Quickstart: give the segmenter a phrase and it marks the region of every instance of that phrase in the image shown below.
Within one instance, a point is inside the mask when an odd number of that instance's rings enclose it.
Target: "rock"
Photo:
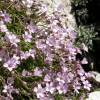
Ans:
[[[94,80],[100,83],[100,73],[99,73],[95,71],[93,71],[89,72],[89,73]]]
[[[88,98],[85,100],[100,100],[100,91],[95,91],[90,93]]]

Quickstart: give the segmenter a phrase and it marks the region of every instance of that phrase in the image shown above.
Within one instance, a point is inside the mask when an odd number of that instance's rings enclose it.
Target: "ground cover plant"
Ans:
[[[75,45],[75,41],[77,37],[77,35],[76,31],[69,28],[66,25],[62,24],[62,20],[67,16],[62,13],[63,9],[63,7],[64,6],[60,5],[54,8],[53,12],[49,13],[48,12],[48,4],[45,3],[41,1],[35,0],[0,0],[0,98],[6,100],[63,100],[67,99],[78,100],[84,100],[86,97],[89,91],[93,89],[91,84],[90,82],[90,78],[89,74],[85,72],[81,65],[85,63],[86,65],[87,61],[85,57],[82,62],[81,60],[76,59],[77,52],[81,54],[81,49],[83,49]]]

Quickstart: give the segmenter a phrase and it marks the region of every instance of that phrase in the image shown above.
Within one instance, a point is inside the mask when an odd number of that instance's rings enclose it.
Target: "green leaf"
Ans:
[[[58,94],[56,95],[55,96],[55,100],[63,100],[63,96]]]

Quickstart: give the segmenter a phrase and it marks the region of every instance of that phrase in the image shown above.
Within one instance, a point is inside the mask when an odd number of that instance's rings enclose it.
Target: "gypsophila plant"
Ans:
[[[81,53],[80,48],[74,46],[75,41],[77,34],[74,30],[72,30],[67,26],[63,26],[62,21],[66,16],[61,13],[63,7],[58,6],[53,10],[51,14],[48,14],[48,5],[41,1],[37,0],[0,0],[0,93],[2,100],[55,100],[59,100],[65,98],[65,99],[71,97],[75,100],[75,96],[79,94],[85,93],[86,95],[91,89],[91,85],[88,79],[88,75],[83,69],[81,65],[81,62],[76,60],[76,55],[77,53]],[[83,99],[85,98],[80,97]]]

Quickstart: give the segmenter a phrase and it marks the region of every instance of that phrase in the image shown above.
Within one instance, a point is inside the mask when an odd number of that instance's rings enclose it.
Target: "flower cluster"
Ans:
[[[61,13],[60,10],[62,11],[62,5],[60,8],[60,4],[49,16],[48,14],[48,10],[47,5],[42,2],[40,2],[33,0],[21,0],[21,3],[19,0],[20,5],[23,9],[23,7],[27,7],[27,9],[31,9],[31,11],[33,10],[32,5],[36,5],[36,14],[38,14],[37,18],[39,22],[37,22],[37,20],[33,21],[34,19],[27,15],[27,13],[24,19],[29,18],[29,21],[22,21],[24,25],[23,24],[24,27],[20,35],[10,30],[10,25],[13,24],[13,16],[10,15],[5,12],[1,11],[0,14],[0,33],[4,34],[0,37],[1,41],[2,39],[3,46],[1,46],[0,52],[0,61],[1,66],[7,69],[8,69],[16,80],[23,84],[22,86],[29,92],[29,88],[28,90],[25,85],[30,86],[31,91],[34,95],[35,92],[36,97],[40,100],[54,100],[55,95],[58,94],[62,94],[66,95],[68,93],[72,93],[72,92],[76,93],[80,93],[80,90],[90,90],[91,86],[86,75],[86,73],[83,69],[81,65],[81,62],[76,60],[76,54],[81,52],[79,47],[75,47],[74,43],[77,36],[77,33],[71,29],[67,26],[65,27],[62,23],[62,19],[66,18],[66,16]],[[34,80],[32,84],[31,84],[24,80],[23,79],[29,77],[36,77],[43,78],[39,81],[35,82]],[[8,96],[10,94],[12,100],[11,92],[12,93],[13,86],[8,84],[4,86],[4,88],[3,92],[7,92],[9,90]],[[31,71],[26,69],[30,67],[28,66],[32,66]],[[23,71],[19,72],[18,72],[20,68]],[[21,79],[18,78],[19,74]],[[23,18],[19,18],[20,21]],[[26,65],[28,67],[25,69]],[[18,76],[15,75],[19,73]],[[26,94],[29,96],[31,95]]]

